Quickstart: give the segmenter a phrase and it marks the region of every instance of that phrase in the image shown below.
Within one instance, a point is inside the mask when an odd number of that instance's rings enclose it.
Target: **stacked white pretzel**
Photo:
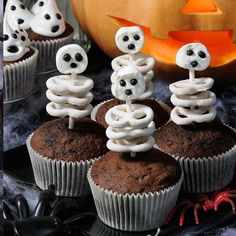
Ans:
[[[151,81],[154,75],[153,70],[154,65],[156,61],[151,57],[149,57],[141,53],[140,52],[144,44],[144,34],[140,27],[134,26],[132,27],[123,27],[118,30],[115,37],[117,47],[123,52],[129,54],[122,55],[113,59],[112,63],[112,67],[114,71],[112,75],[112,79],[116,79],[118,72],[123,68],[128,66],[132,66],[136,67],[138,71],[139,71],[143,74],[146,84],[146,88],[143,94],[137,99],[140,100],[144,100],[148,98],[152,95],[153,91],[153,85]]]
[[[73,130],[74,124],[74,119],[79,119],[88,116],[91,112],[93,108],[91,104],[93,97],[92,93],[90,91],[93,87],[94,84],[92,80],[86,77],[77,74],[81,73],[86,69],[88,62],[87,56],[84,50],[79,46],[75,44],[71,44],[63,47],[58,50],[56,58],[56,62],[58,70],[62,73],[69,74],[71,75],[62,75],[53,77],[48,79],[47,84],[48,89],[46,94],[48,99],[52,101],[45,107],[47,111],[51,116],[62,117],[69,116],[69,128]]]
[[[195,74],[194,74],[196,70],[200,71],[206,69],[210,62],[210,55],[206,47],[199,43],[192,43],[184,46],[178,51],[176,59],[177,64],[181,67],[189,70],[190,78],[186,80],[179,81],[174,83],[169,86],[170,89],[173,94],[171,97],[171,101],[175,107],[171,113],[171,118],[173,122],[179,125],[187,125],[195,122],[199,123],[212,121],[216,117],[216,112],[213,106],[216,100],[215,94],[208,90],[214,85],[214,80],[211,78],[195,78]]]

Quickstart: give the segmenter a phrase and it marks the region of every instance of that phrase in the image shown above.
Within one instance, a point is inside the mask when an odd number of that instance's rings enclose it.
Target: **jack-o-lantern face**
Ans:
[[[180,78],[185,72],[178,68],[175,63],[176,54],[179,48],[187,43],[196,42],[200,42],[207,46],[211,55],[211,65],[204,73],[213,76],[218,81],[227,79],[236,80],[236,14],[236,0],[179,0],[175,1],[171,0],[99,0],[72,0],[74,11],[82,26],[85,30],[107,54],[113,57],[121,54],[115,44],[115,35],[118,29],[123,26],[132,26],[136,25],[141,27],[145,34],[145,44],[142,50],[145,53],[155,58],[157,62],[156,64],[159,74],[171,76],[172,81]]]

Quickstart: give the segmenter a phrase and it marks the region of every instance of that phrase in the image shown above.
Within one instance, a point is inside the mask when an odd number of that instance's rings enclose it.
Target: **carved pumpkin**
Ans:
[[[176,54],[179,48],[186,43],[195,42],[201,42],[207,46],[211,54],[212,59],[210,67],[202,73],[199,73],[199,76],[207,75],[215,78],[217,82],[236,82],[236,0],[169,0],[72,0],[73,8],[76,16],[83,28],[92,39],[98,44],[100,48],[110,56],[114,57],[122,53],[116,48],[114,37],[116,32],[121,26],[138,25],[145,31],[145,45],[142,51],[156,59],[156,63],[157,75],[162,78],[168,78],[172,81],[180,79],[183,76],[188,77],[187,72],[177,67],[175,63]]]

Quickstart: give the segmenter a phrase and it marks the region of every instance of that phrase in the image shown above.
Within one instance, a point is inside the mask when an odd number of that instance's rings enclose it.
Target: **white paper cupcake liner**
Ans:
[[[13,63],[3,66],[3,70],[4,92],[4,102],[8,102],[20,99],[25,97],[33,92],[35,88],[35,74],[36,66],[38,55],[38,51],[36,48],[32,47],[33,51],[34,49],[34,54],[28,58],[25,59],[21,61]]]
[[[87,172],[90,167],[97,159],[97,158],[90,160],[83,161],[77,162],[67,162],[59,160],[51,160],[46,157],[44,157],[33,150],[31,145],[31,141],[33,134],[31,134],[27,140],[27,146],[30,157],[34,175],[35,181],[39,188],[43,190],[47,189],[50,184],[55,185],[55,192],[57,196],[72,197],[76,197],[91,194],[91,191],[88,183],[87,176]]]
[[[145,231],[157,228],[163,225],[164,221],[175,205],[176,203],[179,192],[183,177],[183,173],[180,179],[175,185],[160,191],[152,193],[136,194],[127,194],[123,195],[105,189],[95,184],[91,176],[91,167],[88,172],[88,179],[92,192],[98,215],[101,221],[107,225],[111,227],[119,230],[130,231]]]
[[[178,161],[182,168],[184,175],[183,183],[182,188],[184,192],[193,193],[204,193],[213,192],[219,190],[223,188],[229,184],[233,178],[236,161],[236,144],[230,150],[222,154],[210,157],[197,158],[181,157],[166,153],[173,157]],[[161,149],[156,145],[154,146],[163,152],[165,151]],[[227,127],[232,129],[235,133],[234,129],[226,125]]]
[[[37,66],[37,70],[36,68],[37,73],[44,73],[52,71],[56,69],[56,54],[59,49],[60,48],[65,45],[70,44],[73,40],[74,31],[71,34],[66,37],[58,39],[54,39],[43,41],[36,41],[32,40],[31,43],[34,47],[38,49],[39,53],[38,61]]]
[[[114,99],[111,99],[104,101],[100,103],[94,107],[91,113],[91,119],[97,122],[96,117],[98,109],[107,102],[111,101]],[[164,110],[166,110],[170,115],[171,109],[168,105],[161,101],[153,98],[149,98],[155,100],[156,100]],[[104,115],[105,117],[105,114]]]

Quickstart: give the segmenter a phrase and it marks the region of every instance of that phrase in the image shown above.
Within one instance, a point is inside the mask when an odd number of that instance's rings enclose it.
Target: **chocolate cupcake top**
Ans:
[[[166,124],[156,131],[154,137],[157,145],[160,149],[169,154],[182,157],[195,158],[211,157],[215,155],[219,155],[228,151],[236,144],[236,133],[231,129],[224,125],[220,122],[216,120],[208,123],[198,123],[190,125],[178,125],[171,121]]]
[[[169,117],[169,112],[162,107],[155,99],[145,99],[147,100],[139,101],[135,101],[135,103],[144,105],[148,106],[153,110],[154,114],[154,121],[156,128],[157,128],[168,122],[170,115]],[[105,120],[105,115],[108,110],[117,105],[124,104],[124,102],[120,100],[116,99],[113,99],[106,102],[99,107],[96,114],[96,121],[102,125],[106,128],[108,127],[108,126]]]
[[[60,118],[52,121],[47,122],[35,131],[32,137],[31,144],[32,148],[38,153],[50,159],[76,162],[74,161],[81,161],[93,159],[103,155],[107,152],[106,144],[107,140],[105,133],[105,129],[99,124],[87,118],[85,118],[75,121],[74,129],[68,129],[68,119],[64,118]]]
[[[137,194],[140,193],[145,193],[159,191],[171,186],[175,185],[179,180],[181,176],[181,169],[179,165],[175,159],[155,149],[152,149],[144,153],[144,152],[137,153],[135,158],[130,158],[129,153],[119,153],[111,151],[107,153],[93,165],[91,172],[91,176],[94,182],[101,187],[108,190],[122,194],[131,193]]]

